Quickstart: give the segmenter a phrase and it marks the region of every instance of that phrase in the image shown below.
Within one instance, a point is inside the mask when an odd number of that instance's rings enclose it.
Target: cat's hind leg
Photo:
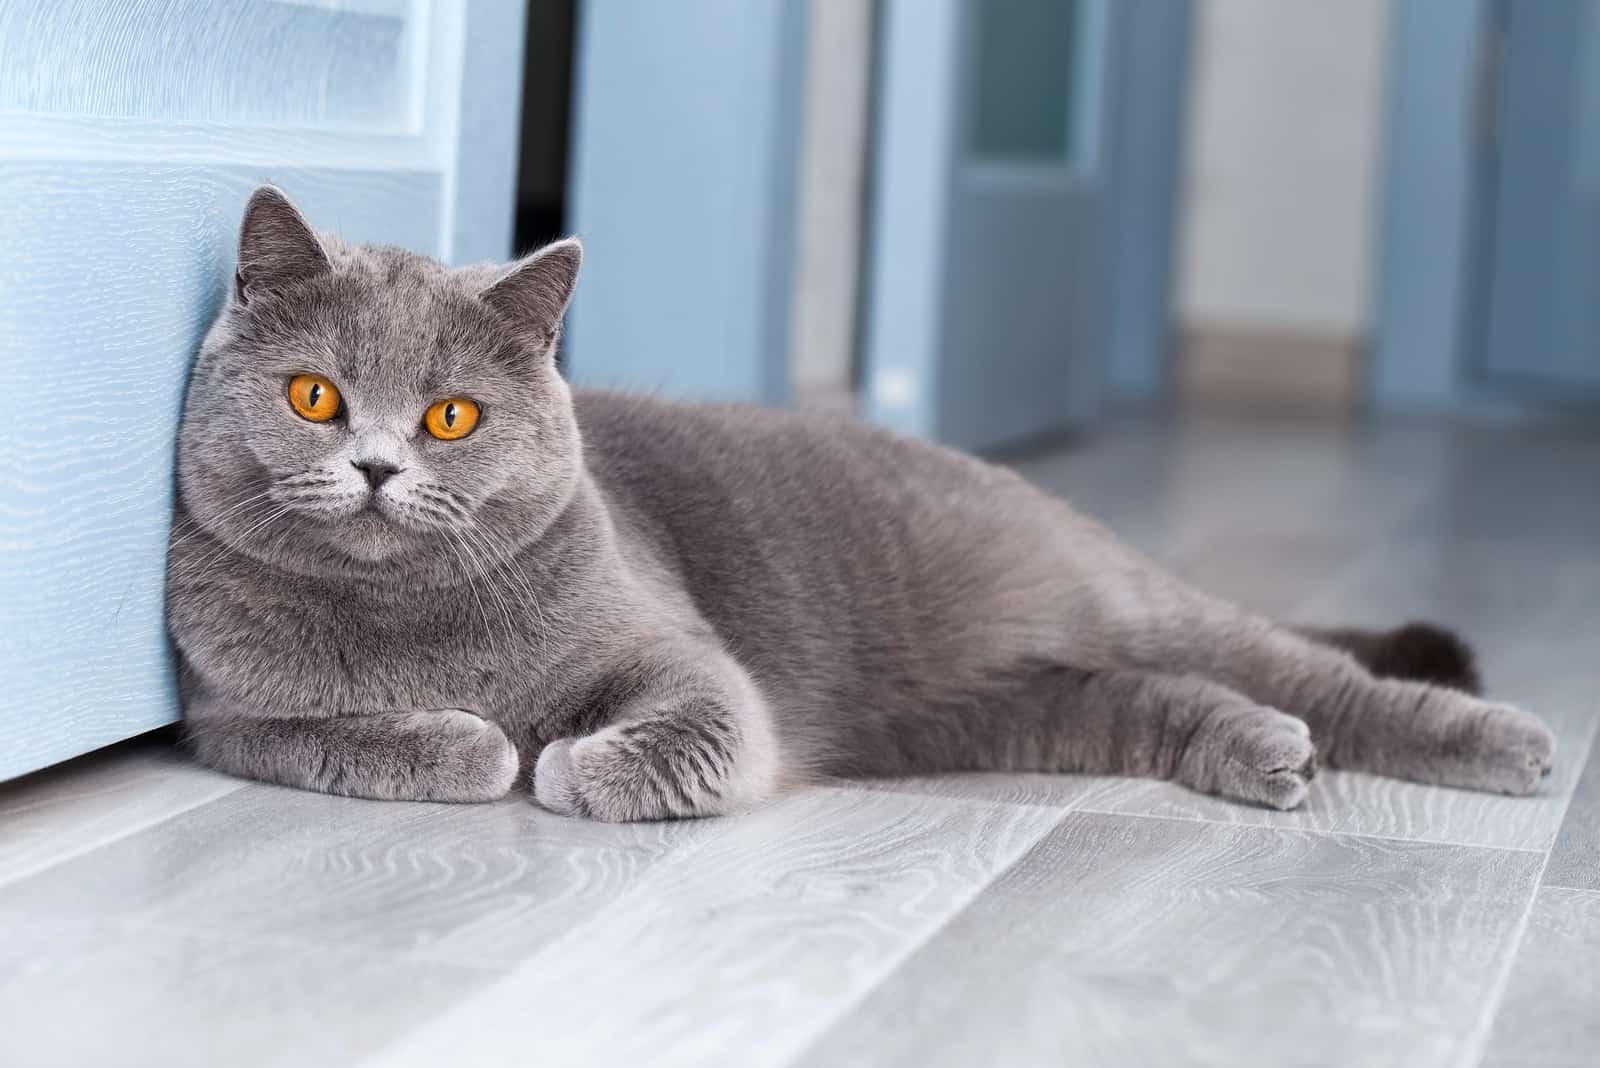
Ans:
[[[925,709],[920,717],[902,722],[842,764],[847,774],[897,774],[960,770],[1070,772],[1125,775],[1170,780],[1202,792],[1285,810],[1301,805],[1316,769],[1315,749],[1305,723],[1206,679],[1139,671],[1086,671],[1058,663],[1026,660],[999,671],[992,681],[952,703]]]
[[[1380,678],[1406,679],[1450,688],[1474,695],[1482,694],[1481,680],[1472,647],[1454,631],[1434,623],[1415,621],[1387,630],[1345,627],[1293,626],[1293,630],[1308,639],[1346,651],[1372,674]]]
[[[1350,654],[1165,578],[1154,584],[1146,578],[1139,596],[1107,598],[1086,628],[1098,637],[1099,648],[1121,667],[1176,671],[1203,676],[1307,721],[1323,762],[1331,767],[1356,769],[1413,781],[1520,795],[1534,792],[1551,769],[1556,739],[1538,717],[1509,705],[1482,700],[1460,690],[1402,679],[1377,677]]]
[[[532,786],[538,803],[553,812],[615,822],[711,816],[739,811],[773,796],[779,786],[781,765],[768,707],[753,680],[722,649],[699,647],[652,652],[622,670],[601,688],[608,706],[594,711],[605,726],[584,736],[555,738],[540,750]]]

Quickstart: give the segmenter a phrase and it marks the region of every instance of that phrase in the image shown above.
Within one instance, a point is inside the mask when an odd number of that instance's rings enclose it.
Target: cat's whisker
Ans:
[[[185,539],[206,530],[207,526],[199,517],[190,515],[183,524],[174,525],[169,535],[169,539],[180,540]],[[240,510],[270,497],[271,493],[270,489],[249,496],[236,503],[209,521],[212,526],[219,524]]]
[[[552,632],[539,597],[535,595],[528,577],[517,564],[515,551],[509,548],[489,529],[474,521],[465,531],[474,531],[483,540],[498,548],[502,565],[516,583],[523,599],[535,616],[542,642],[548,642]]]
[[[264,559],[270,562],[274,561],[280,548],[294,531],[293,525],[284,528],[274,539],[262,555]]]
[[[433,507],[453,521],[458,523],[468,517],[467,510],[457,497],[441,485],[431,482],[424,482],[415,487],[415,495],[423,502]]]
[[[303,513],[312,514],[344,511],[351,505],[363,499],[364,494],[341,493],[335,494],[307,494],[294,498],[292,502],[294,509]]]
[[[518,636],[514,614],[510,610],[504,598],[496,587],[490,575],[481,560],[482,543],[471,539],[469,530],[463,528],[457,531],[467,546],[469,555],[473,560],[483,578],[487,590],[492,598],[496,601],[507,628],[508,641],[515,645]],[[471,551],[474,545],[479,549],[479,554]]]
[[[217,523],[204,526],[197,526],[185,534],[169,542],[169,551],[173,546],[181,544],[195,537],[203,536],[214,542],[219,546],[226,547],[228,543],[217,528]],[[275,503],[269,499],[264,499],[265,495],[258,496],[230,510],[225,515],[242,513],[247,523],[259,517],[256,513],[257,508],[271,509]],[[183,576],[187,571],[198,567],[199,563],[192,560],[183,566],[171,569],[169,573],[174,576]]]
[[[327,471],[319,470],[281,478],[276,481],[275,486],[282,488],[293,488],[303,486],[310,486],[331,484],[336,481]]]
[[[227,553],[237,551],[232,544],[219,538],[220,546],[191,569],[181,569],[168,577],[178,579],[185,582],[194,582],[203,577],[213,563],[223,558]],[[266,516],[255,521],[237,536],[237,541],[242,543],[259,530],[287,514],[291,509],[287,506],[280,506]]]
[[[471,567],[465,544],[452,537],[449,545],[464,569],[464,580],[477,605],[484,624],[486,637],[494,632],[493,621],[481,597],[473,580]],[[496,650],[497,657],[503,655],[503,650]]]

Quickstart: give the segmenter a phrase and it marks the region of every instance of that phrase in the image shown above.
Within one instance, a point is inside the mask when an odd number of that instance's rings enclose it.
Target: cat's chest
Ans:
[[[453,590],[425,592],[406,597],[370,598],[279,586],[240,592],[231,609],[180,643],[208,682],[243,699],[286,711],[302,708],[337,714],[400,709],[462,708],[489,715],[526,699],[540,688],[544,665],[552,654],[548,636],[525,606],[497,597]]]

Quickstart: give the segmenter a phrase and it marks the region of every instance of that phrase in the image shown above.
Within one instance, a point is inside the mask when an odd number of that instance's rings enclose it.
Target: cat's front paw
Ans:
[[[588,807],[583,798],[572,753],[574,738],[561,738],[547,744],[540,753],[535,766],[533,789],[537,803],[555,814],[573,816],[589,816]]]
[[[686,818],[713,815],[727,810],[727,773],[714,750],[692,748],[697,736],[687,728],[656,732],[636,725],[630,729],[611,727],[586,737],[558,739],[547,744],[537,759],[532,786],[536,801],[554,813],[612,822]]]
[[[551,742],[539,753],[534,772],[533,791],[537,802],[552,813],[611,822],[624,822],[690,814],[664,810],[651,800],[656,792],[649,787],[661,785],[659,766],[652,782],[639,753],[617,745],[614,730],[577,739],[563,738]]]
[[[508,793],[518,773],[519,761],[516,749],[498,725],[475,714],[457,708],[410,713],[417,783],[423,800],[470,803],[497,800]]]

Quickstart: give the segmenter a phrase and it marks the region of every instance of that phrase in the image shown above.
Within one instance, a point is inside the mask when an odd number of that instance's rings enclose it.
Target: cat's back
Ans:
[[[588,466],[602,487],[641,505],[668,522],[707,510],[736,522],[746,510],[762,515],[783,515],[786,525],[803,524],[806,516],[828,516],[832,525],[849,516],[877,525],[929,507],[953,514],[975,505],[988,514],[997,508],[1027,511],[1046,503],[1044,498],[1014,474],[961,453],[889,433],[844,416],[767,409],[741,405],[676,403],[646,396],[579,390],[574,398]]]
[[[929,444],[895,436],[844,418],[734,406],[679,404],[629,395],[579,392],[576,407],[587,464],[625,538],[643,539],[670,566],[712,624],[753,661],[761,677],[791,677],[796,663],[901,672],[905,658],[973,647],[972,633],[1010,615],[1018,600],[1038,597],[1062,558],[1071,511],[1005,469]],[[813,678],[803,688],[820,693]]]

